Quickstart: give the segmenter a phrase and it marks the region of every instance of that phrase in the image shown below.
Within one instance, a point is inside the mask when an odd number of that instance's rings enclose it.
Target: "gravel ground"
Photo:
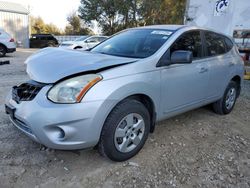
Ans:
[[[139,154],[127,162],[117,163],[108,160],[100,156],[95,150],[73,151],[61,151],[45,148],[32,141],[12,126],[4,112],[4,99],[8,91],[14,85],[28,79],[23,62],[33,51],[27,50],[19,50],[15,53],[7,57],[0,60],[10,59],[10,65],[6,65],[0,66],[0,76],[1,80],[0,91],[0,188],[9,187],[92,187],[178,187],[209,188],[213,187],[230,188],[250,188],[250,182],[250,81],[245,81],[242,93],[232,113],[226,116],[220,116],[213,113],[209,107],[201,108],[181,115],[159,123],[154,133],[150,135],[144,147]]]

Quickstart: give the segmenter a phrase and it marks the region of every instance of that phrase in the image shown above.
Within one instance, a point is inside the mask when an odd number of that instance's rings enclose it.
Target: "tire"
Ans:
[[[121,162],[129,159],[137,154],[141,149],[145,143],[149,133],[150,127],[150,116],[148,111],[144,105],[140,102],[136,100],[126,99],[117,105],[111,112],[107,118],[104,124],[101,134],[100,140],[98,146],[98,150],[101,155],[107,157],[111,160]]]
[[[4,57],[6,55],[7,51],[6,47],[4,45],[0,45],[0,57]]]
[[[46,47],[54,47],[57,46],[53,43],[48,43]]]
[[[237,83],[233,81],[230,81],[224,93],[223,97],[219,100],[213,103],[213,108],[214,112],[221,115],[225,115],[230,113],[233,109],[236,101],[237,100],[237,96],[239,87]]]

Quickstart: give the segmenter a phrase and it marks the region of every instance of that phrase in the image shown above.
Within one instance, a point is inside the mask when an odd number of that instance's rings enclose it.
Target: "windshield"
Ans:
[[[83,41],[90,36],[84,36],[79,38],[78,38],[74,41]]]
[[[132,29],[134,30],[130,30],[122,32],[105,41],[91,50],[93,52],[101,53],[110,55],[126,57],[137,58],[144,58],[148,57],[152,55],[166,42],[173,32],[173,31],[168,30],[146,29]]]

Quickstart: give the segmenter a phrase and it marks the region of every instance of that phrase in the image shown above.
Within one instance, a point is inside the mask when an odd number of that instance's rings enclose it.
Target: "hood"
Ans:
[[[59,80],[63,78],[74,74],[81,73],[89,71],[96,71],[100,69],[106,68],[133,62],[137,61],[138,59],[113,56],[85,51],[68,50],[60,48],[46,48],[39,51],[28,58],[25,63],[27,64],[27,72],[31,79],[38,82],[43,83],[54,83]]]

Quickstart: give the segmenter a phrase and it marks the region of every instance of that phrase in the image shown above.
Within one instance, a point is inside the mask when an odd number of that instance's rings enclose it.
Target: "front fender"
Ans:
[[[156,110],[160,109],[159,108],[160,100],[160,86],[161,82],[160,79],[160,75],[157,70],[152,72],[149,72],[132,75],[124,76],[106,80],[104,80],[98,83],[92,88],[90,90],[83,99],[82,102],[85,102],[99,100],[109,100],[119,102],[125,98],[126,98],[132,95],[138,94],[142,94],[146,95],[151,98],[154,103]]]
[[[99,100],[103,102],[95,116],[95,121],[100,125],[98,131],[100,136],[103,125],[107,117],[112,110],[119,102],[128,97],[134,95],[138,94],[142,94],[147,96],[152,99],[155,107],[156,113],[158,113],[160,109],[160,74],[156,72],[151,72],[121,77],[102,81],[96,84],[84,97],[82,101],[84,103]]]

